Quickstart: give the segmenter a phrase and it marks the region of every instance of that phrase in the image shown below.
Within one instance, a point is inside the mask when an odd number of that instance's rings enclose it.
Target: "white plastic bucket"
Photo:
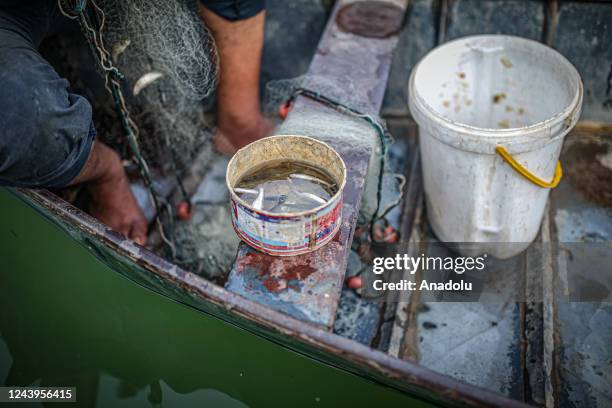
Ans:
[[[421,157],[428,218],[434,231],[440,240],[447,242],[511,243],[514,245],[482,245],[495,257],[508,258],[526,249],[536,236],[542,219],[550,188],[537,185],[525,177],[530,175],[545,182],[561,176],[557,164],[564,137],[573,127],[579,118],[582,104],[583,88],[579,74],[569,61],[553,49],[535,41],[517,37],[500,35],[482,35],[462,38],[442,45],[429,52],[412,71],[409,83],[409,108],[419,128]],[[525,176],[514,168],[496,150],[500,145],[523,169]]]

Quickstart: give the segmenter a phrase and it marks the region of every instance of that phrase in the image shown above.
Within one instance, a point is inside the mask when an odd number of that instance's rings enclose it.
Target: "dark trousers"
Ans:
[[[27,187],[42,187],[55,188],[64,186],[79,174],[89,155],[95,134],[90,103],[83,97],[69,92],[67,80],[60,77],[50,64],[39,54],[38,48],[43,39],[69,20],[62,16],[55,1],[38,0],[22,1],[0,2],[0,185]]]

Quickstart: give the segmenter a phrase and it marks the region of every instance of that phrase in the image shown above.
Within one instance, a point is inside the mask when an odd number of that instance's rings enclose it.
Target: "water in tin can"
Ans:
[[[324,170],[307,164],[287,161],[271,161],[259,166],[243,176],[238,182],[234,190],[240,198],[250,204],[256,209],[279,214],[306,211],[316,208],[328,202],[338,190],[338,186],[330,175]]]

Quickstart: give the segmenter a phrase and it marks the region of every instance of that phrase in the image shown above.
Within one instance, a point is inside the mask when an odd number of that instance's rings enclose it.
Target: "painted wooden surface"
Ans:
[[[347,185],[345,189],[342,222],[339,234],[325,247],[313,253],[297,257],[277,258],[257,252],[245,244],[241,244],[236,261],[230,273],[226,286],[229,290],[301,319],[317,324],[329,329],[333,326],[340,296],[354,229],[356,225],[373,149],[377,136],[375,129],[362,119],[349,117],[306,97],[298,96],[291,112],[279,133],[304,134],[325,141],[338,151],[347,165]],[[339,1],[335,7],[308,71],[308,76],[333,84],[355,83],[360,85],[357,96],[350,88],[334,88],[329,90],[334,95],[324,95],[342,101],[349,100],[362,111],[376,114],[381,107],[391,62],[392,52],[397,42],[397,35],[382,39],[366,38],[342,31],[336,23],[335,14],[349,1]],[[343,134],[364,142],[359,144],[349,143]],[[389,2],[400,7],[400,11],[406,6],[404,1]],[[315,126],[321,123],[326,124],[322,129]]]

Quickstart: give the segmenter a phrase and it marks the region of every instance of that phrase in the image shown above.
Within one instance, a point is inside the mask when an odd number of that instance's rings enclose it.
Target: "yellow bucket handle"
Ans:
[[[557,163],[553,179],[549,182],[543,180],[536,176],[515,160],[503,146],[499,145],[494,149],[504,160],[508,164],[516,171],[525,178],[536,185],[545,188],[556,188],[562,177],[562,169],[560,161],[557,161]]]

